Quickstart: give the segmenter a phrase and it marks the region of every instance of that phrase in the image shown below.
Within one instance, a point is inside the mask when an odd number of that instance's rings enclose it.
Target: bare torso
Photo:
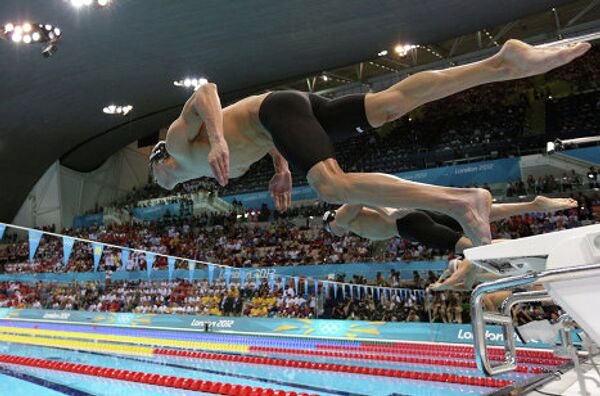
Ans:
[[[374,240],[386,240],[398,236],[395,221],[384,217],[372,210],[368,209],[363,209],[360,214],[353,219],[349,224],[349,230],[355,234],[364,238]]]
[[[223,121],[223,133],[229,148],[230,160],[230,177],[234,178],[243,175],[251,165],[262,158],[274,147],[272,139],[269,133],[261,124],[258,116],[260,107],[267,94],[248,97],[222,109]],[[178,168],[177,174],[180,181],[206,176],[212,176],[212,172],[207,160],[210,149],[210,145],[204,124],[200,118],[184,119],[180,117],[171,124],[167,137],[167,149],[177,162]],[[198,136],[191,142],[180,139],[169,138],[169,136],[184,135],[189,131],[196,131],[200,130]]]

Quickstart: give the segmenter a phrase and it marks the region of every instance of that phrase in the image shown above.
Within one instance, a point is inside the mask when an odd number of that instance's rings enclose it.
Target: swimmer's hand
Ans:
[[[585,54],[592,46],[588,43],[578,43],[572,46],[554,47],[535,47],[518,40],[507,40],[499,52],[490,59],[500,72],[501,71],[506,79],[514,79],[527,77],[544,73],[551,70],[564,65]]]
[[[218,139],[210,142],[211,148],[208,157],[208,162],[215,178],[222,187],[228,184],[230,172],[229,157],[229,148],[225,139]]]
[[[269,191],[274,202],[277,210],[282,212],[288,209],[291,203],[292,180],[290,170],[283,170],[275,173],[269,183]]]

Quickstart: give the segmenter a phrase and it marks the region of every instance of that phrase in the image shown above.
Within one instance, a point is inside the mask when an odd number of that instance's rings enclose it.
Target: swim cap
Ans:
[[[160,141],[155,145],[150,154],[149,158],[149,162],[150,166],[151,166],[156,163],[168,158],[170,156],[166,148],[166,142],[164,141]]]
[[[335,210],[332,210],[325,212],[323,216],[323,226],[326,231],[330,233],[333,233],[330,226],[330,223],[335,220],[336,214]]]

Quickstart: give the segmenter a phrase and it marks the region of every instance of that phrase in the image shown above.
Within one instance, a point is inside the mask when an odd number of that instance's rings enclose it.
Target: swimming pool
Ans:
[[[555,357],[548,351],[519,350],[519,371],[488,379],[475,368],[472,346],[400,342],[387,344],[359,341],[344,341],[290,337],[274,337],[174,331],[29,322],[1,321],[0,326],[0,394],[23,395],[124,395],[128,396],[168,394],[275,395],[321,395],[376,396],[393,395],[430,396],[486,395],[512,384],[529,380],[562,364],[564,360]],[[502,358],[499,349],[493,349],[494,357]]]

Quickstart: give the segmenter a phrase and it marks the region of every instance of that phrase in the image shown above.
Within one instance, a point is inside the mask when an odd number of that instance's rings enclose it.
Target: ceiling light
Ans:
[[[185,79],[173,81],[174,85],[179,87],[192,88],[196,91],[199,87],[208,83],[208,80],[205,78],[185,78]]]
[[[108,6],[111,4],[111,0],[64,0],[70,3],[73,7],[78,9],[84,7],[88,7],[94,5],[100,8],[103,8]]]
[[[326,75],[322,75],[322,80],[326,82],[328,81],[328,76]]]
[[[103,113],[111,115],[120,115],[125,116],[132,111],[133,107],[132,105],[116,105],[112,104],[103,108]]]
[[[49,24],[43,24],[27,22],[23,22],[22,24],[16,24],[11,22],[4,25],[4,30],[0,30],[0,38],[12,41],[19,44],[44,43],[47,45],[43,48],[42,54],[46,57],[48,57],[55,53],[57,48],[55,44],[58,39],[58,37],[61,33],[60,29]]]
[[[398,55],[402,57],[407,55],[410,51],[419,47],[418,45],[406,44],[404,45],[397,45],[394,49],[394,50]]]
[[[381,51],[380,51],[377,55],[381,57],[381,56],[385,56],[388,55],[388,51],[387,50],[383,50]]]

